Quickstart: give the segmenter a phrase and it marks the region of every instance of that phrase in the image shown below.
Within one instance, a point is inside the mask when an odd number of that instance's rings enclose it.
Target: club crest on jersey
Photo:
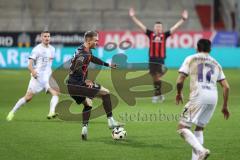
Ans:
[[[79,61],[83,62],[84,61],[84,57],[82,56],[80,56],[76,59]]]
[[[163,36],[162,35],[158,36],[159,35],[155,36],[153,42],[162,42]]]

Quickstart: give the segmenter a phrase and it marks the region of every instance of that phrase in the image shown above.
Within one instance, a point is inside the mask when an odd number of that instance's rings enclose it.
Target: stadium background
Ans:
[[[92,121],[90,128],[91,135],[89,142],[84,144],[79,139],[80,128],[78,123],[64,123],[56,120],[52,123],[44,119],[48,109],[49,96],[41,94],[20,110],[14,122],[6,123],[5,117],[18,98],[24,94],[29,80],[29,74],[26,68],[28,58],[33,46],[39,43],[39,32],[47,27],[52,33],[52,44],[56,47],[57,55],[52,66],[56,68],[71,58],[85,31],[90,30],[97,30],[100,34],[100,46],[93,53],[98,57],[109,62],[113,56],[122,53],[126,55],[129,63],[148,63],[148,40],[128,16],[128,8],[135,7],[136,15],[149,29],[153,28],[154,22],[160,20],[167,31],[181,16],[182,9],[187,9],[189,13],[189,20],[174,34],[167,40],[167,53],[166,66],[170,69],[163,79],[175,85],[177,69],[185,57],[195,52],[196,42],[201,38],[208,38],[212,40],[213,44],[212,56],[218,60],[223,67],[228,78],[231,88],[230,108],[233,116],[228,122],[223,121],[220,111],[222,101],[220,100],[217,111],[206,132],[206,144],[214,152],[210,159],[221,160],[235,160],[240,158],[237,153],[240,149],[239,140],[240,129],[239,122],[240,113],[238,108],[239,104],[239,95],[240,41],[240,1],[236,0],[0,0],[0,82],[1,86],[0,101],[0,121],[1,127],[0,136],[0,159],[113,159],[158,159],[163,157],[170,160],[190,159],[190,148],[182,142],[175,132],[176,120],[151,121],[140,119],[141,124],[136,117],[140,112],[142,115],[162,112],[168,115],[181,113],[181,107],[176,108],[174,102],[175,95],[174,91],[167,94],[167,101],[163,104],[151,104],[150,98],[138,100],[135,108],[130,107],[120,99],[120,106],[115,111],[118,119],[127,122],[128,137],[126,141],[117,143],[112,141],[110,137],[110,131],[101,129],[106,128],[104,116]],[[109,78],[110,71],[106,70],[99,75],[98,82],[110,89],[117,96]],[[131,43],[131,47],[125,50],[118,47],[123,40]],[[117,44],[116,48],[109,52],[105,48],[109,41]],[[185,103],[187,100],[188,90],[185,88]],[[82,109],[72,109],[77,112]]]

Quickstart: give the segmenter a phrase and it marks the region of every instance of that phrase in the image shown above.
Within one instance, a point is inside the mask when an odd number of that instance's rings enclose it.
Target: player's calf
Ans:
[[[15,112],[23,105],[28,102],[27,101],[27,100],[30,101],[30,100],[32,97],[33,96],[27,95],[30,96],[26,98],[31,98],[29,99],[26,99],[25,96],[19,99],[18,101],[12,109],[8,114],[6,118],[7,121],[12,121],[14,117]]]

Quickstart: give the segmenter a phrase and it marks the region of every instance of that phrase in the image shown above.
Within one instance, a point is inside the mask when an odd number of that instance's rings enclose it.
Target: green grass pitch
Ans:
[[[121,100],[118,107],[114,110],[114,114],[117,120],[126,122],[127,139],[123,141],[114,141],[111,137],[111,130],[107,129],[106,117],[102,116],[91,121],[89,127],[89,132],[88,141],[84,142],[80,139],[81,124],[78,122],[68,122],[57,120],[47,120],[46,118],[49,108],[49,103],[51,96],[44,93],[40,93],[29,103],[18,110],[13,121],[8,123],[5,119],[7,114],[19,98],[25,94],[30,76],[27,70],[0,70],[0,136],[0,160],[53,160],[57,159],[80,160],[104,160],[108,159],[127,160],[143,160],[147,159],[170,160],[190,160],[191,154],[191,149],[179,136],[176,132],[177,118],[172,118],[171,115],[177,116],[182,110],[183,105],[179,106],[175,106],[175,89],[166,95],[166,101],[161,104],[152,104],[150,98],[141,99],[137,99],[137,105],[131,107]],[[205,146],[211,150],[210,160],[235,160],[240,159],[240,122],[240,94],[239,90],[240,88],[239,80],[240,70],[234,69],[226,69],[225,72],[231,88],[230,93],[229,104],[231,115],[229,120],[225,121],[221,112],[222,96],[222,92],[220,88],[219,93],[219,100],[217,108],[213,117],[205,130]],[[117,95],[110,80],[110,71],[106,70],[101,72],[97,80],[101,84]],[[174,85],[178,74],[176,70],[169,70],[163,79]],[[139,114],[142,116],[160,113],[170,116],[167,118],[158,118],[157,120],[143,117],[135,118]],[[186,103],[188,96],[188,83],[185,83],[184,94],[184,103]],[[72,107],[75,112],[81,111],[82,107],[75,105]]]

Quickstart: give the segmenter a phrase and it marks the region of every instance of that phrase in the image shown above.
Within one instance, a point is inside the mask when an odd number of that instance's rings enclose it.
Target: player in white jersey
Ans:
[[[229,86],[221,67],[219,63],[213,58],[209,54],[211,47],[211,42],[206,39],[199,40],[197,45],[198,53],[187,57],[179,70],[179,76],[177,82],[177,90],[176,103],[182,102],[182,90],[185,78],[189,75],[190,79],[190,95],[188,103],[185,106],[182,114],[180,120],[178,128],[178,133],[191,145],[193,149],[192,156],[192,160],[205,160],[209,156],[210,152],[209,150],[203,147],[203,130],[204,128],[211,118],[217,105],[218,95],[216,83],[219,82],[223,88],[223,93],[224,101],[222,111],[224,118],[228,119],[230,115],[227,105],[229,90]],[[193,123],[196,127],[193,134],[190,129]]]
[[[9,113],[7,117],[7,121],[11,121],[13,118],[16,111],[23,105],[31,100],[34,95],[40,92],[44,89],[47,92],[51,93],[52,97],[50,104],[50,109],[49,113],[47,117],[48,119],[55,118],[56,116],[55,112],[55,108],[58,102],[58,92],[52,88],[50,87],[49,82],[51,75],[52,71],[51,67],[55,52],[55,48],[54,47],[50,45],[50,35],[49,31],[43,31],[41,34],[41,43],[34,47],[30,56],[29,57],[29,61],[28,68],[31,74],[31,77],[27,91],[24,97],[20,98],[18,101]]]

